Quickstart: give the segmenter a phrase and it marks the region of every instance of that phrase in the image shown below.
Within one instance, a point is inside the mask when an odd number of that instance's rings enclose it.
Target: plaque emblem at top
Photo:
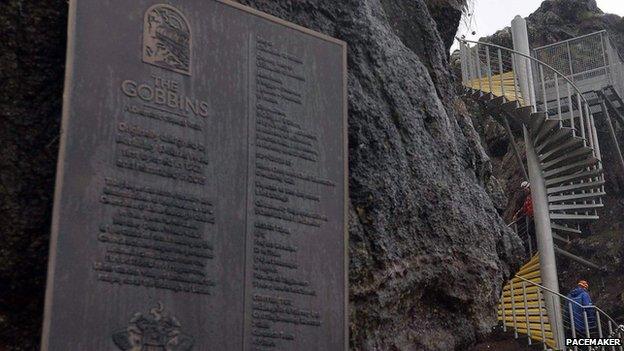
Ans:
[[[143,62],[183,74],[190,75],[191,37],[191,32],[187,21],[183,14],[177,9],[169,5],[162,4],[158,4],[149,8],[144,15],[143,42],[142,54]]]

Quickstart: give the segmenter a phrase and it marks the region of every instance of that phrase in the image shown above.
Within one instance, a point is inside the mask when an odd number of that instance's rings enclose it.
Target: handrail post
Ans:
[[[596,153],[596,157],[600,160],[602,160],[601,155],[601,151],[598,139],[598,137],[595,125],[593,114],[591,114],[589,108],[589,104],[587,103],[585,104],[587,113],[589,116],[590,124],[593,132],[592,133],[592,137],[594,140],[593,144]],[[601,163],[598,165],[601,166]]]
[[[597,326],[598,328],[598,334],[599,338],[603,338],[603,333],[601,325],[600,314],[600,313],[596,311],[595,313]]]
[[[576,337],[576,331],[575,320],[573,311],[573,307],[571,303],[569,302],[567,302],[569,311],[569,315],[571,327],[571,331],[572,337],[574,340]],[[574,351],[577,351],[578,347],[575,344],[574,348]]]
[[[557,348],[564,350],[565,346],[563,330],[563,322],[562,318],[555,318],[551,323],[552,332]],[[551,297],[551,302],[552,306],[556,306],[556,310],[560,312],[560,305],[556,302],[555,298],[559,296],[552,294]]]
[[[474,69],[472,62],[472,48],[468,45],[470,44],[466,43],[466,66],[468,78],[469,87],[474,89],[473,67]]]
[[[529,251],[530,257],[534,256],[533,255],[532,241],[531,234],[530,221],[527,215],[524,217],[525,225],[525,229],[527,234]]]
[[[501,297],[501,302],[500,306],[503,306],[501,307],[502,313],[503,327],[503,331],[505,332],[507,331],[506,324],[506,315],[505,308],[504,297]]]
[[[466,64],[465,49],[465,45],[463,42],[459,41],[460,53],[460,62],[462,78],[462,85],[465,86],[467,81],[466,76]]]
[[[567,81],[566,83],[567,89],[568,105],[570,117],[570,126],[572,129],[573,136],[576,136],[576,133],[574,119],[574,112],[571,91],[570,85]]]
[[[590,338],[590,333],[588,321],[587,311],[583,306],[583,315],[584,321],[585,333],[587,338]]]
[[[478,86],[480,91],[482,91],[482,82],[481,65],[479,53],[479,44],[477,43],[475,47],[476,59],[475,64],[476,62],[476,67],[478,82]]]
[[[579,128],[581,132],[581,136],[584,140],[585,146],[587,145],[587,140],[585,132],[585,126],[584,119],[583,106],[581,100],[580,93],[576,92],[577,102],[577,106],[579,113],[579,124],[580,124]]]
[[[505,92],[503,74],[503,70],[504,70],[503,66],[502,57],[502,53],[500,48],[497,48],[497,52],[499,64],[499,74],[501,90],[501,96],[505,96]]]
[[[530,100],[529,98],[530,104],[527,106],[532,106],[533,108],[533,112],[537,112],[537,106],[535,94],[534,89],[535,88],[531,85],[529,88]],[[530,81],[532,85],[533,80],[532,71],[531,67],[530,62],[525,66],[527,77],[530,77]]]
[[[544,108],[544,112],[546,112],[548,116],[548,109],[546,90],[545,83],[545,78],[543,68],[543,66],[539,65],[538,64],[539,68],[541,85],[542,92],[542,96]]]
[[[555,86],[557,102],[557,110],[559,122],[560,126],[563,126],[563,121],[561,104],[561,100],[559,86],[559,78],[555,73]]]
[[[522,284],[523,294],[523,298],[525,313],[526,324],[528,340],[528,344],[530,345],[532,344],[531,335],[530,321],[529,318],[528,305],[526,293],[526,282],[523,281]]]
[[[612,323],[611,320],[608,320],[608,328],[610,337],[614,336],[613,335]],[[611,347],[612,351],[615,351],[615,346],[613,346]]]
[[[514,329],[514,336],[516,339],[518,338],[517,323],[515,307],[515,302],[514,285],[513,278],[510,283],[510,288],[512,312],[512,317]]]
[[[608,63],[606,51],[607,45],[606,47],[606,42],[603,41],[603,32],[600,32],[600,42],[603,59],[604,66],[605,70],[605,74],[609,77],[609,80],[611,78],[607,71],[609,68],[610,61]]]
[[[518,82],[517,69],[515,55],[513,52],[510,56],[511,56],[512,72],[513,79],[514,97],[515,100],[520,102],[518,98],[519,97],[518,90],[519,90],[518,86],[519,86]]]
[[[566,44],[567,48],[568,58],[570,73],[570,77],[573,77],[574,73],[572,62],[572,56],[570,48],[569,41],[567,41]]]
[[[597,150],[594,145],[595,140],[594,136],[595,132],[594,132],[591,119],[591,114],[590,116],[588,106],[585,102],[585,104],[583,104],[585,116],[585,121],[587,129],[586,135],[588,136],[590,147],[593,148],[595,153],[597,153]]]
[[[492,93],[493,89],[492,81],[492,77],[491,60],[490,55],[489,46],[487,46],[485,47],[486,51],[486,56],[487,72],[489,91],[487,92]]]
[[[546,338],[544,322],[543,307],[542,301],[543,297],[543,293],[541,289],[538,289],[538,304],[540,323],[542,342],[544,346],[544,349],[546,349]]]

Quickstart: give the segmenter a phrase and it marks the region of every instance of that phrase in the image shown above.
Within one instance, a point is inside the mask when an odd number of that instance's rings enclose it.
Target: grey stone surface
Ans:
[[[0,346],[10,350],[37,350],[43,313],[43,303],[53,191],[57,157],[64,69],[67,8],[66,2],[62,0],[46,0],[42,1],[4,1],[0,3],[0,60],[0,165],[0,292]]]

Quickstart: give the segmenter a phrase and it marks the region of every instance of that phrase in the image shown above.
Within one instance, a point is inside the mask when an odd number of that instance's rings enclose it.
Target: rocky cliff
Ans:
[[[503,284],[518,264],[522,243],[508,231],[490,196],[500,196],[500,189],[492,176],[492,166],[460,98],[456,95],[454,78],[448,67],[447,52],[462,12],[463,0],[245,0],[241,2],[287,20],[339,38],[348,43],[349,155],[351,201],[350,222],[350,250],[351,348],[357,350],[462,350],[495,325],[495,307]],[[45,266],[60,114],[65,37],[66,2],[61,0],[33,1],[7,0],[0,5],[0,34],[0,65],[2,73],[0,136],[0,209],[2,224],[0,239],[0,343],[12,350],[33,350],[37,348],[45,274]]]
[[[61,0],[46,0],[42,1],[2,1],[0,5],[0,91],[0,350],[37,350],[42,317],[51,212],[58,146],[64,75],[67,3]]]

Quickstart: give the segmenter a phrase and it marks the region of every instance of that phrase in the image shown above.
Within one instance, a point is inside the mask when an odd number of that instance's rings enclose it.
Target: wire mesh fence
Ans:
[[[533,49],[533,57],[551,66],[569,78],[580,88],[583,93],[599,90],[608,86],[615,86],[619,92],[624,92],[622,78],[624,77],[621,58],[612,43],[606,30],[589,34]],[[552,72],[546,72],[545,77],[547,88],[552,88],[554,84]]]

